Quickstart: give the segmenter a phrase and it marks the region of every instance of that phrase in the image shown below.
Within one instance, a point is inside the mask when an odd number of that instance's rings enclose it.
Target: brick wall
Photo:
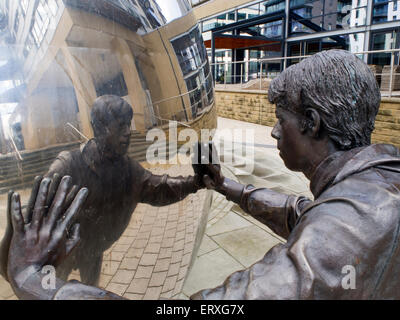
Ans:
[[[276,121],[275,113],[275,106],[269,103],[266,91],[237,91],[216,89],[216,100],[218,116],[269,126],[273,126]],[[376,119],[375,130],[372,136],[372,143],[390,143],[400,147],[400,98],[382,98],[380,109]]]
[[[380,108],[375,124],[375,130],[372,137],[372,143],[390,143],[400,147],[400,98],[382,98]]]
[[[216,90],[216,100],[218,116],[244,121],[255,123],[268,126],[273,126],[276,120],[275,113],[275,106],[268,101],[268,97],[265,91],[228,91]]]

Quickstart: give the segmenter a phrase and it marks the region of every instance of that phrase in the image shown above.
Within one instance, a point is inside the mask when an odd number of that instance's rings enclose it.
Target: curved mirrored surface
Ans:
[[[190,164],[180,165],[177,161],[177,145],[185,144],[186,140],[170,142],[184,129],[192,129],[195,135],[202,129],[216,128],[213,81],[201,33],[187,0],[0,0],[0,230],[2,235],[6,226],[5,216],[6,194],[10,189],[20,192],[23,206],[26,206],[35,176],[71,175],[74,184],[88,187],[90,194],[87,206],[80,215],[81,231],[84,245],[66,262],[66,266],[57,270],[59,276],[65,279],[74,278],[112,290],[121,285],[127,290],[135,279],[150,279],[161,258],[168,267],[174,263],[179,276],[166,287],[164,278],[157,296],[170,297],[178,293],[190,263],[201,217],[204,212],[205,193],[195,193],[189,177],[194,174]],[[179,184],[177,197],[172,196],[170,186],[164,186],[163,174],[183,177]],[[164,160],[148,162],[149,148],[157,143],[156,159]],[[147,283],[145,292],[135,292],[136,285],[132,285],[130,294],[146,295]]]

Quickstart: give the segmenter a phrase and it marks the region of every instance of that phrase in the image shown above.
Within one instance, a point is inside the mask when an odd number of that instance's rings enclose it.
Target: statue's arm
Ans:
[[[124,300],[126,299],[113,293],[96,287],[86,285],[78,281],[74,280],[67,282],[56,278],[54,287],[50,288],[47,275],[33,268],[31,269],[25,270],[24,274],[19,274],[16,276],[25,278],[23,283],[16,289],[14,288],[15,293],[19,299],[28,300]],[[42,286],[44,282],[47,286]]]
[[[197,183],[195,176],[181,177],[183,176],[171,177],[167,175],[158,175],[148,174],[143,182],[141,196],[141,202],[156,206],[162,206],[171,204],[182,200],[190,194],[195,193],[201,188]]]
[[[312,201],[304,197],[282,194],[266,188],[255,188],[251,185],[245,186],[227,178],[223,178],[223,182],[216,190],[227,197],[227,199],[236,203],[247,213],[266,225],[283,238],[287,239],[291,231],[294,227],[302,209]]]
[[[72,174],[71,173],[70,166],[71,166],[72,158],[71,153],[67,151],[64,151],[59,154],[58,155],[54,161],[53,161],[44,177],[52,178],[55,174],[59,175],[61,177]]]
[[[226,196],[227,199],[236,203],[247,213],[268,226],[277,234],[286,239],[294,227],[299,215],[301,211],[310,201],[304,197],[289,196],[265,188],[257,189],[250,185],[245,186],[223,176],[219,162],[219,158],[215,147],[211,144],[199,144],[195,149],[195,160],[201,155],[200,160],[194,161],[193,166],[194,171],[201,175],[203,182],[208,189],[213,189]]]
[[[162,206],[171,204],[182,200],[190,194],[195,193],[205,186],[201,184],[201,178],[197,175],[184,177],[182,176],[172,177],[168,175],[156,175],[145,169],[138,164],[134,165],[134,177],[141,177],[140,182],[140,201],[154,206]]]

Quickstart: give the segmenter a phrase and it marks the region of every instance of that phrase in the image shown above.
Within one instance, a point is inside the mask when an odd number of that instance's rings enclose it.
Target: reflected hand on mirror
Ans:
[[[79,242],[79,225],[74,223],[75,219],[86,199],[89,191],[84,187],[76,193],[77,187],[72,185],[72,177],[66,176],[61,179],[52,180],[47,178],[35,182],[31,197],[33,207],[29,208],[25,217],[21,209],[20,196],[14,192],[11,197],[10,213],[13,227],[13,233],[8,256],[8,277],[14,290],[18,291],[23,285],[23,281],[46,265],[58,266],[71,252]]]
[[[199,143],[195,146],[194,151],[194,155],[193,168],[195,173],[202,177],[202,180],[205,186],[209,189],[213,189],[218,191],[222,186],[224,181],[224,177],[221,172],[221,167],[219,163],[218,155],[215,147],[212,142],[207,143]]]
[[[11,241],[13,234],[13,228],[11,218],[11,205],[14,192],[10,189],[8,196],[6,218],[6,229],[0,245],[0,274],[4,279],[8,280],[7,270],[9,250]],[[33,186],[29,200],[25,208],[22,209],[22,215],[25,222],[27,223],[31,221],[35,205],[39,190],[43,177],[41,176],[36,176],[34,180]],[[46,213],[50,207],[50,205],[53,201],[56,194],[57,189],[60,184],[61,176],[55,173],[52,178],[48,190],[46,204],[42,211],[42,212]],[[79,189],[75,184],[70,190],[64,202],[64,210],[69,207],[76,195]]]
[[[0,274],[4,279],[8,280],[7,271],[8,257],[9,249],[13,233],[12,229],[11,216],[11,200],[13,193],[12,189],[8,194],[8,197],[6,213],[6,227],[4,235],[2,241],[0,245]]]
[[[6,229],[0,245],[0,274],[4,279],[8,280],[7,270],[9,249],[13,233],[13,229],[11,221],[11,206],[13,191],[11,190],[8,194],[6,217],[7,215]],[[28,203],[25,208],[22,209],[22,214],[24,221],[28,222],[31,221],[36,200],[43,177],[37,176],[34,181],[30,197]],[[61,176],[56,173],[51,180],[47,195],[46,205],[43,211],[45,212],[50,206],[54,199],[56,192],[61,180]],[[64,204],[64,210],[69,207],[79,190],[78,186],[74,185],[69,192]]]

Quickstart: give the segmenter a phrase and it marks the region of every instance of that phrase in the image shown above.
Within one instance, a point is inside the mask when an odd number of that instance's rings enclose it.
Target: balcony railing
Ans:
[[[288,66],[292,64],[297,63],[311,55],[303,55],[305,56],[275,57],[237,61],[218,62],[211,64],[214,74],[216,88],[249,89],[262,90],[267,89],[268,82],[280,74],[280,70],[284,70]],[[379,72],[373,70],[381,90],[381,95],[385,97],[400,96],[400,71],[395,72],[395,58],[399,59],[400,49],[392,49],[390,50],[383,50],[363,51],[354,53],[364,61],[368,61],[369,55],[378,54],[390,54],[390,64]],[[254,72],[254,65],[257,64],[258,71]],[[374,65],[370,65],[372,70]],[[238,63],[240,67],[236,66]]]

